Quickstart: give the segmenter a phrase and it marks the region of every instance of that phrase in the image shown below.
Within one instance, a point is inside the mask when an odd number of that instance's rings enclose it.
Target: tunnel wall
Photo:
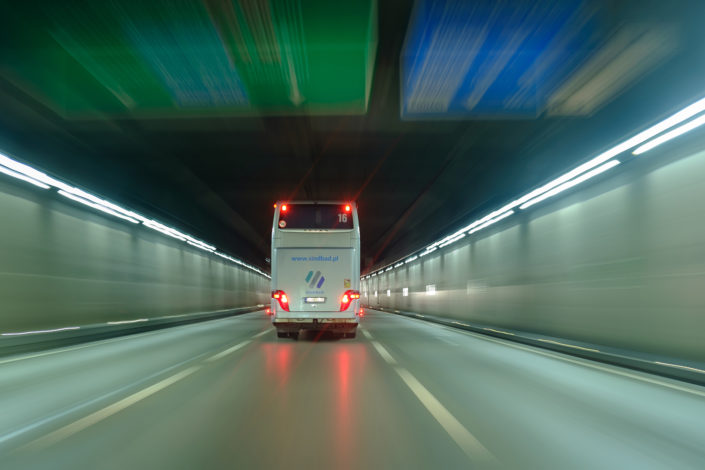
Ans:
[[[531,332],[625,349],[698,361],[705,360],[705,158],[705,152],[689,152],[660,166],[636,161],[618,167],[621,171],[587,187],[508,218],[501,226],[493,227],[394,270],[363,281],[363,301],[372,307],[379,306]],[[435,296],[426,293],[428,285],[436,285]],[[406,286],[409,296],[402,296]],[[654,160],[665,156],[648,156]]]
[[[89,324],[250,306],[268,303],[269,280],[251,271],[139,225],[135,225],[72,203],[55,193],[0,179],[0,333]]]

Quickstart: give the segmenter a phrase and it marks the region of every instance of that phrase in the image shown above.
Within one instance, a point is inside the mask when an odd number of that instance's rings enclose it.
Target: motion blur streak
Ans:
[[[705,114],[683,125],[652,140],[634,150],[633,155],[639,155],[660,145],[700,126],[705,124]]]
[[[350,396],[350,383],[351,355],[349,350],[341,348],[335,355],[335,367],[338,373],[336,378],[338,389],[336,413],[333,418],[335,422],[336,434],[334,439],[336,444],[335,453],[339,460],[337,467],[343,469],[348,468],[352,468],[351,463],[354,459],[353,453],[354,451],[356,436],[352,434],[352,430],[356,427],[356,409],[352,406],[353,402]]]
[[[506,328],[587,343],[587,349],[600,349],[604,346],[647,355],[645,360],[657,360],[697,367],[705,362],[705,353],[700,332],[705,330],[705,292],[701,287],[705,281],[705,242],[702,237],[705,222],[694,214],[705,213],[705,152],[684,147],[676,159],[659,164],[654,159],[638,161],[653,164],[640,170],[633,167],[618,180],[601,179],[591,186],[580,186],[567,198],[547,200],[524,217],[512,217],[504,227],[497,226],[480,238],[467,238],[397,269],[363,280],[361,290],[368,292],[391,290],[392,295],[365,298],[370,307],[380,306],[395,310],[432,315],[501,329]],[[428,286],[434,286],[436,295],[428,296]],[[608,163],[592,171],[609,168]],[[401,295],[406,286],[409,296]]]
[[[0,365],[2,377],[0,437],[62,411],[62,416],[0,442],[0,466],[7,470],[73,468],[89,469],[154,468],[309,468],[312,461],[319,468],[460,468],[498,469],[601,468],[697,468],[705,457],[705,403],[700,395],[704,389],[684,383],[669,389],[672,381],[609,366],[585,367],[594,363],[368,309],[363,336],[347,341],[309,335],[297,341],[277,339],[274,329],[255,338],[270,322],[262,312],[127,337],[119,341],[94,343],[92,347]],[[385,361],[368,338],[370,334],[395,360],[394,365]],[[247,341],[251,342],[216,361],[208,362],[207,358]]]
[[[35,331],[56,330],[72,327],[147,319],[167,315],[176,315],[258,305],[267,301],[268,283],[266,278],[240,265],[227,262],[144,228],[79,206],[62,197],[47,191],[39,191],[28,185],[9,187],[7,181],[0,181],[0,210],[3,226],[0,238],[0,333],[24,332],[30,338]]]
[[[704,111],[705,107],[705,98],[702,98],[667,118],[627,139],[575,168],[549,182],[475,221],[469,225],[446,237],[431,244],[427,249],[435,247],[444,247],[462,238],[461,234],[465,232],[472,234],[510,215],[504,213],[518,206],[522,209],[526,209],[538,202],[555,195],[603,172],[621,163],[619,160],[607,161],[658,135],[662,132]],[[678,128],[660,136],[634,150],[633,154],[638,155],[705,124],[705,116],[701,116]],[[378,272],[384,272],[385,265]]]

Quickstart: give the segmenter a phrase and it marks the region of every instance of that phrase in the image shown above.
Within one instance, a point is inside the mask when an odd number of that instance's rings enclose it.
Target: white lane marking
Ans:
[[[192,366],[155,384],[133,394],[121,400],[61,428],[37,439],[22,447],[21,450],[37,450],[49,446],[69,437],[99,422],[148,397],[190,375],[200,369],[200,366]]]
[[[688,370],[700,373],[705,373],[705,370],[697,368],[686,366],[675,364],[656,361],[653,362],[656,364],[661,365],[678,368],[686,370]]]
[[[110,321],[106,323],[109,325],[115,325],[130,324],[135,323],[146,322],[150,320],[146,318],[142,318],[140,319],[131,320],[115,321]]]
[[[469,457],[474,460],[480,460],[488,462],[496,462],[495,457],[461,424],[428,390],[406,369],[402,367],[394,367],[396,371],[402,379],[420,401],[465,453]],[[396,360],[391,355],[379,342],[375,341],[370,342],[386,362],[392,365],[396,364]]]
[[[127,335],[108,339],[89,342],[89,343],[76,346],[71,346],[52,350],[39,353],[10,358],[4,360],[0,360],[0,365],[30,359],[58,354],[111,343],[120,341],[124,341],[138,338],[142,338],[163,333],[168,330],[174,331],[179,326],[166,329],[160,329],[153,331],[144,332],[133,335]],[[237,317],[229,317],[225,318],[212,320],[213,322],[222,321],[226,321],[236,319]],[[237,316],[241,317],[248,314]],[[190,325],[182,325],[185,326],[192,326]]]
[[[483,337],[478,335],[482,339],[536,354],[550,358],[560,360],[585,367],[594,369],[648,383],[699,396],[705,397],[705,390],[701,390],[674,383],[666,382],[662,380],[658,380],[649,376],[641,375],[620,369],[616,366],[612,368],[588,361],[588,360],[583,361],[564,356],[526,347],[516,344],[507,343],[497,340]]]
[[[564,343],[552,340],[544,339],[539,338],[538,341],[553,344],[571,348],[578,349],[586,351],[599,353],[602,352],[596,349],[588,348],[587,348],[579,346],[566,343]]]
[[[469,458],[473,460],[481,460],[487,462],[496,462],[495,457],[421,384],[409,371],[401,367],[395,367],[396,372],[431,414]]]
[[[392,365],[396,364],[396,361],[391,355],[379,342],[375,341],[371,341],[371,343],[378,352],[387,363]]]
[[[532,353],[554,359],[602,371],[608,373],[618,375],[636,380],[695,395],[705,397],[705,389],[694,388],[679,384],[656,379],[646,375],[641,375],[624,370],[615,365],[613,368],[601,365],[593,361],[573,359],[567,356],[542,350],[537,347],[531,347],[518,344],[508,340],[501,340],[484,335],[464,330],[455,329],[444,325],[434,323],[433,325],[459,334],[462,334],[486,341]],[[413,318],[408,318],[413,321],[421,322],[428,327],[431,323]]]
[[[373,336],[365,329],[360,328],[360,329],[365,337],[368,339],[372,340],[373,338]]]
[[[251,340],[246,340],[236,345],[210,357],[210,358],[206,359],[207,362],[215,361],[232,353],[245,346],[251,342]]]
[[[506,335],[515,336],[515,334],[507,331],[490,328],[483,328],[484,330],[502,334]],[[470,326],[471,325],[461,324],[462,325],[466,326]],[[458,322],[453,322],[456,323]]]
[[[51,355],[57,354],[59,353],[77,350],[93,346],[93,344],[87,344],[89,345],[77,346],[79,347],[66,348],[59,350],[55,350],[37,354],[26,356],[18,357],[0,361],[0,365],[19,361],[29,359]]]
[[[1,333],[0,336],[19,336],[24,335],[43,334],[57,332],[72,330],[77,330],[81,328],[78,326],[72,326],[70,327],[65,327],[53,329],[43,330],[26,331],[20,332],[11,332]]]
[[[55,414],[47,416],[15,430],[7,434],[0,436],[0,444],[32,431],[48,424],[58,419],[80,412],[85,408],[123,394],[125,392],[135,388],[154,379],[178,368],[190,362],[200,359],[206,353],[203,353],[195,357],[189,358],[145,377],[136,382],[120,387],[100,396],[96,397],[63,410]]]
[[[256,338],[264,335],[273,330],[270,329],[266,329],[268,330],[265,330],[252,336],[252,338]]]
[[[62,348],[34,354],[17,357],[12,358],[0,361],[0,365],[30,359],[47,356],[83,349],[125,340],[134,339],[138,337],[137,335],[127,335],[123,336],[91,342],[82,345]],[[163,332],[163,329],[149,332],[139,333],[139,338],[143,338],[147,336],[151,336]]]

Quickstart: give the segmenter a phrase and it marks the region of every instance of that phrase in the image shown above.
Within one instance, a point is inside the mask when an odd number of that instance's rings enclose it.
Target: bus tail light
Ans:
[[[353,290],[349,290],[345,292],[341,298],[341,303],[340,312],[345,311],[350,305],[354,299],[359,299],[360,295],[359,291]]]
[[[276,299],[283,310],[289,312],[289,302],[288,297],[285,292],[281,290],[277,290],[272,292],[272,298]]]

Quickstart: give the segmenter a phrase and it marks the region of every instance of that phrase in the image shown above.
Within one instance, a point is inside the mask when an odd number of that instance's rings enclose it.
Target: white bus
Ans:
[[[278,201],[275,206],[272,230],[271,279],[272,296],[270,310],[273,324],[279,337],[297,338],[300,330],[305,329],[333,331],[350,338],[354,337],[361,316],[359,287],[360,283],[360,240],[357,207],[351,202]]]

